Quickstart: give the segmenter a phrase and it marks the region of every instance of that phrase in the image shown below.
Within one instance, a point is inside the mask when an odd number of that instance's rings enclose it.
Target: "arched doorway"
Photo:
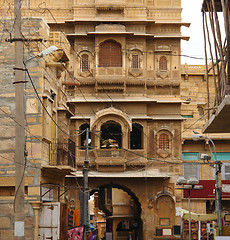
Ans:
[[[98,186],[96,190],[91,191],[91,195],[98,191],[98,200],[97,198],[98,205],[98,209],[104,213],[106,217],[106,233],[112,233],[113,240],[126,239],[130,239],[134,240],[143,239],[142,234],[143,229],[142,225],[141,214],[141,205],[135,193],[134,193],[128,188],[124,186],[117,184],[112,183],[108,184],[105,184],[101,186]]]

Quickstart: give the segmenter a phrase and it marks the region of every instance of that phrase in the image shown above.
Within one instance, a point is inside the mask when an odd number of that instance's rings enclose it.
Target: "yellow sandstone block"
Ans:
[[[40,195],[40,187],[39,186],[37,187],[29,187],[28,190],[28,195]]]

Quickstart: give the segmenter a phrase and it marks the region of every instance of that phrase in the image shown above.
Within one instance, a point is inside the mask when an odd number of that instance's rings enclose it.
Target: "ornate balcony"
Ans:
[[[115,166],[117,167],[116,170],[124,171],[126,167],[126,161],[127,163],[126,155],[126,151],[125,151],[121,149],[98,149],[94,150],[95,157],[95,161],[97,169],[101,169],[105,167]]]

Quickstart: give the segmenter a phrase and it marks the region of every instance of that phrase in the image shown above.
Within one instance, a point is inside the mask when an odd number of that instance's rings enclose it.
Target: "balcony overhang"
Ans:
[[[89,171],[88,173],[88,177],[91,178],[170,178],[170,176],[168,173],[164,173],[157,171],[135,171],[117,172],[105,172]],[[78,171],[74,172],[71,172],[72,175],[68,175],[65,177],[83,177],[83,175],[82,171]]]
[[[54,175],[55,177],[55,175],[59,175],[59,176],[61,175],[63,177],[70,174],[76,170],[75,168],[68,166],[56,166],[46,165],[48,166],[44,166],[41,168],[42,172],[46,173],[50,173]]]
[[[119,97],[114,97],[112,98],[105,95],[101,97],[100,96],[94,97],[96,96],[83,96],[85,97],[80,96],[72,98],[67,100],[68,103],[85,103],[86,101],[91,103],[104,102],[139,102],[152,103],[167,104],[165,103],[172,104],[180,104],[185,102],[184,100],[169,98],[159,98],[141,97],[126,97],[124,96],[123,98]]]
[[[224,100],[222,102],[216,109],[215,114],[214,113],[204,126],[203,128],[203,132],[206,133],[230,133],[230,126],[229,122],[230,114],[230,96],[225,96]]]

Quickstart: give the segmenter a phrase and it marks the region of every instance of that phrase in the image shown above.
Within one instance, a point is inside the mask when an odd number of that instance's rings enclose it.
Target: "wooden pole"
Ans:
[[[204,47],[205,57],[205,61],[206,73],[205,71],[206,80],[207,96],[207,100],[208,116],[208,120],[210,117],[210,109],[209,111],[210,103],[209,87],[208,69],[207,56],[207,50],[206,37],[205,22],[205,16],[204,16],[205,14],[204,9],[202,14],[203,20],[203,27],[204,43]]]

